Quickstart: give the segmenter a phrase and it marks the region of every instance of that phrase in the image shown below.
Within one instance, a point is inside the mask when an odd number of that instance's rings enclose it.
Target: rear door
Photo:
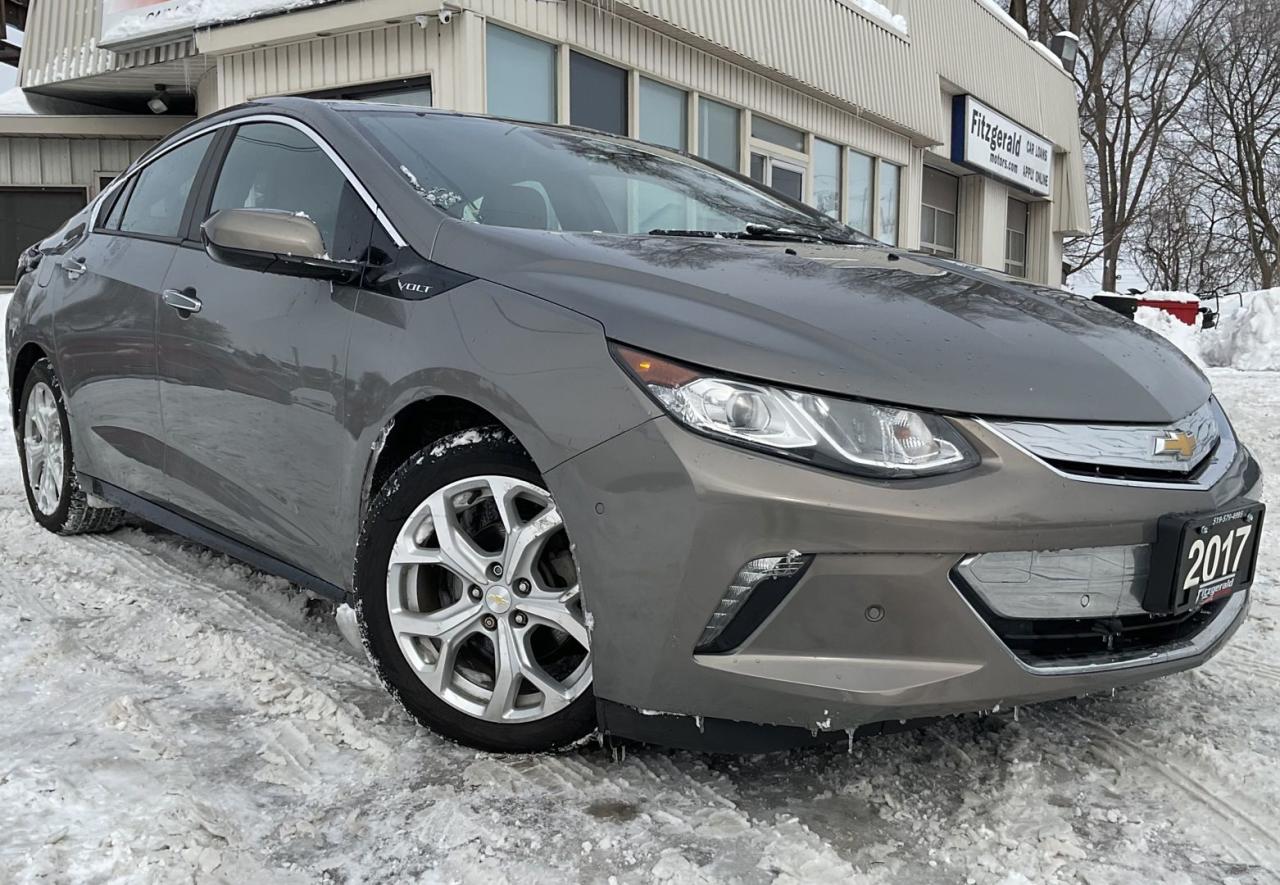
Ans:
[[[99,207],[95,226],[83,240],[59,256],[51,269],[41,265],[41,280],[46,274],[57,311],[57,364],[66,397],[79,471],[140,495],[155,497],[162,491],[163,431],[159,409],[155,323],[162,284],[189,213],[189,201],[205,157],[216,136],[210,132],[165,151],[135,173]]]
[[[217,174],[209,177],[186,242],[169,269],[163,288],[199,304],[195,312],[162,305],[158,321],[159,366],[166,435],[166,498],[183,510],[240,541],[306,571],[331,580],[346,573],[350,563],[339,563],[332,539],[337,529],[338,482],[353,443],[344,428],[346,350],[358,287],[236,268],[213,261],[196,240],[199,223],[220,208],[269,208],[304,214],[317,224],[333,260],[364,260],[375,218],[322,146],[306,131],[284,122],[254,121],[239,125],[230,135]]]

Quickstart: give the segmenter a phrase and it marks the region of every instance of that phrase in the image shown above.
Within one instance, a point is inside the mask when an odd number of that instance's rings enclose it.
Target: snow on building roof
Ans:
[[[909,32],[907,18],[899,14],[894,14],[891,10],[878,0],[845,0],[846,4],[856,7],[906,36]]]

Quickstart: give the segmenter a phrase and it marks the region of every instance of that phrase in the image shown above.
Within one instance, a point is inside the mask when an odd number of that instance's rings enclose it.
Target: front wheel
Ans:
[[[589,632],[576,569],[562,517],[533,464],[514,438],[500,427],[459,432],[419,452],[389,478],[370,509],[358,552],[355,579],[361,627],[366,646],[385,684],[419,722],[455,741],[493,752],[533,752],[564,747],[595,728]]]

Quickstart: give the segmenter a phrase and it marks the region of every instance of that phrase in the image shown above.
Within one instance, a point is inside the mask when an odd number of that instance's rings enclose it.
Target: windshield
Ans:
[[[482,118],[381,111],[358,111],[353,114],[371,142],[427,201],[456,218],[481,224],[542,230],[634,234],[661,232],[739,235],[806,234],[843,242],[868,242],[852,230],[816,212],[801,209],[696,160],[621,139],[561,129]]]

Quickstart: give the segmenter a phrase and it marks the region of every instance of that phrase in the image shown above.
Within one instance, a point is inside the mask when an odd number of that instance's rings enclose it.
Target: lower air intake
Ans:
[[[731,651],[743,643],[796,585],[814,558],[794,550],[784,555],[762,557],[751,560],[740,569],[704,628],[695,651],[699,653],[722,653]]]

